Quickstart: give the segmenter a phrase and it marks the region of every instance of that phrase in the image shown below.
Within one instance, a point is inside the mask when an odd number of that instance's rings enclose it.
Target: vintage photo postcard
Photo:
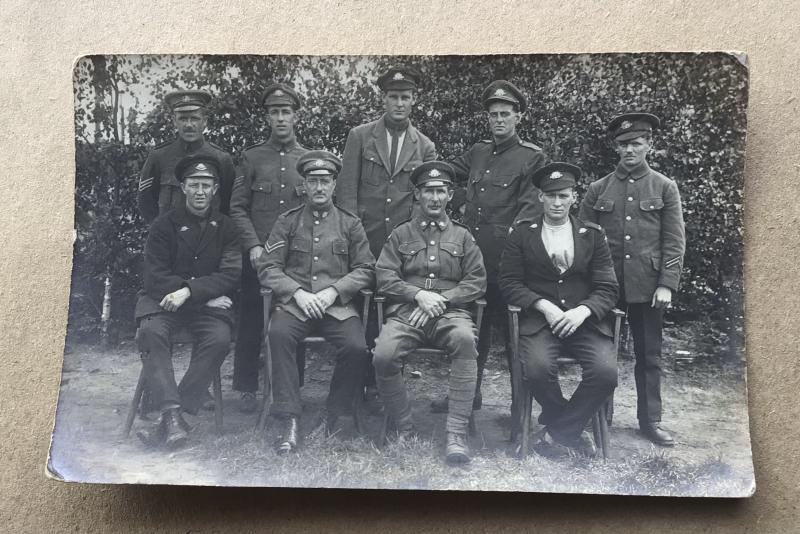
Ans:
[[[743,212],[748,68],[745,54],[711,52],[454,56],[252,56],[101,55],[78,58],[74,67],[75,237],[68,326],[57,412],[47,471],[61,481],[103,483],[546,492],[746,498],[755,491],[748,418],[743,295]]]

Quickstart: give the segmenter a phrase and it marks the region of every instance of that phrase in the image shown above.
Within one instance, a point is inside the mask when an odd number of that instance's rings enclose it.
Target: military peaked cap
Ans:
[[[342,164],[340,159],[332,153],[324,150],[314,150],[306,153],[297,160],[296,167],[297,172],[303,176],[314,175],[331,175],[335,178],[341,170]]]
[[[572,187],[576,186],[578,179],[582,176],[582,171],[578,166],[563,162],[553,162],[537,170],[531,177],[533,184],[543,192],[550,192]]]
[[[524,96],[518,88],[511,83],[505,80],[495,80],[482,92],[482,100],[484,107],[488,109],[489,105],[493,102],[498,102],[509,103],[516,106],[521,113],[527,110],[527,102]]]
[[[184,157],[176,164],[175,173],[176,178],[181,182],[187,178],[212,178],[218,182],[220,173],[219,168],[219,163],[213,156],[201,154],[196,154]]]
[[[660,121],[658,117],[652,114],[648,113],[635,112],[622,114],[612,119],[608,126],[608,130],[612,137],[619,141],[629,140],[644,136],[650,135],[652,131],[660,126]]]
[[[301,100],[297,93],[290,87],[281,83],[276,83],[269,86],[263,93],[261,99],[262,106],[284,105],[288,105],[296,110],[301,108]]]
[[[452,185],[455,178],[455,170],[450,164],[442,161],[429,161],[421,164],[413,170],[410,176],[410,180],[414,186],[419,188],[424,186],[431,187],[448,185]]]
[[[412,67],[404,66],[394,66],[389,69],[377,79],[377,84],[382,91],[386,92],[390,90],[401,90],[416,89],[422,74]]]
[[[164,98],[165,102],[172,111],[193,111],[202,108],[207,108],[213,98],[208,92],[199,90],[181,90],[168,93]]]

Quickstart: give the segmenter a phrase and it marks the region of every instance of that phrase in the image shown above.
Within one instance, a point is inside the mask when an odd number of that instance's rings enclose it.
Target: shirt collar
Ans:
[[[418,227],[422,230],[426,230],[430,228],[436,228],[443,232],[447,228],[450,222],[448,217],[445,216],[437,220],[429,218],[422,216],[416,217],[416,223]]]
[[[640,165],[629,170],[624,167],[621,163],[616,166],[615,174],[618,179],[625,179],[629,176],[635,180],[641,179],[649,173],[651,169],[646,161],[643,161]]]
[[[520,140],[519,136],[515,132],[515,134],[508,138],[509,139],[504,140],[499,143],[494,142],[495,146],[495,150],[498,154],[503,152],[512,146],[519,144]]]
[[[185,142],[183,139],[179,138],[180,145],[186,153],[193,153],[200,149],[204,143],[204,138],[201,137],[199,140],[192,142]]]

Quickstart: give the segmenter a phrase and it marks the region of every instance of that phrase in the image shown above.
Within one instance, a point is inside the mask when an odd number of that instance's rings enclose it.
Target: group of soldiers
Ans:
[[[272,359],[274,401],[270,411],[281,423],[276,449],[281,454],[296,451],[301,440],[298,421],[302,413],[297,347],[308,334],[322,335],[337,348],[327,404],[314,431],[335,432],[340,417],[351,415],[357,401],[386,412],[400,441],[415,434],[411,406],[402,373],[403,358],[422,345],[445,349],[451,360],[448,396],[433,401],[431,411],[446,412],[446,459],[450,464],[470,461],[467,430],[472,411],[482,407],[481,383],[494,328],[511,359],[507,305],[521,307],[519,354],[525,380],[541,408],[541,444],[552,449],[594,454],[594,445],[583,428],[618,384],[610,311],[616,306],[626,311],[634,340],[638,417],[642,434],[658,445],[671,446],[674,438],[661,427],[661,351],[663,314],[678,286],[686,239],[676,182],[651,169],[646,160],[659,119],[648,113],[626,113],[610,121],[608,128],[620,158],[615,171],[591,184],[576,216],[571,213],[582,169],[564,162],[548,162],[540,147],[520,139],[515,130],[528,105],[523,94],[509,81],[493,80],[481,95],[491,136],[449,162],[438,160],[434,143],[408,121],[417,97],[420,74],[410,66],[391,67],[376,80],[383,96],[384,115],[349,132],[342,159],[327,151],[306,149],[294,137],[301,99],[288,84],[272,84],[261,96],[270,127],[269,139],[245,149],[238,170],[228,153],[203,138],[211,96],[203,91],[179,91],[166,96],[179,137],[155,148],[146,161],[139,184],[140,211],[151,227],[145,248],[144,292],[137,307],[138,338],[148,385],[161,416],[154,428],[137,433],[150,446],[178,447],[187,441],[190,428],[182,413],[197,413],[208,397],[208,386],[228,352],[233,325],[232,298],[241,286],[232,387],[241,393],[240,411],[256,412],[261,343],[266,334]],[[179,386],[175,381],[169,335],[179,326],[189,327],[195,336],[192,361]],[[583,365],[582,383],[568,400],[559,387],[557,358],[564,351]],[[355,302],[361,289],[375,290],[386,299],[386,323],[380,326],[374,313],[364,328]],[[261,287],[272,289],[275,306],[265,333]],[[476,329],[474,303],[483,296],[487,302],[480,333]],[[449,218],[448,211],[461,214],[463,223]],[[513,418],[520,417],[520,407],[511,405]]]

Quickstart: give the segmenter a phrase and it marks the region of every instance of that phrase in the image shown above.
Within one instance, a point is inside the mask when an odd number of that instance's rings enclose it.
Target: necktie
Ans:
[[[390,171],[393,176],[395,169],[397,156],[398,146],[399,130],[389,130],[390,135],[391,139],[390,160]]]

